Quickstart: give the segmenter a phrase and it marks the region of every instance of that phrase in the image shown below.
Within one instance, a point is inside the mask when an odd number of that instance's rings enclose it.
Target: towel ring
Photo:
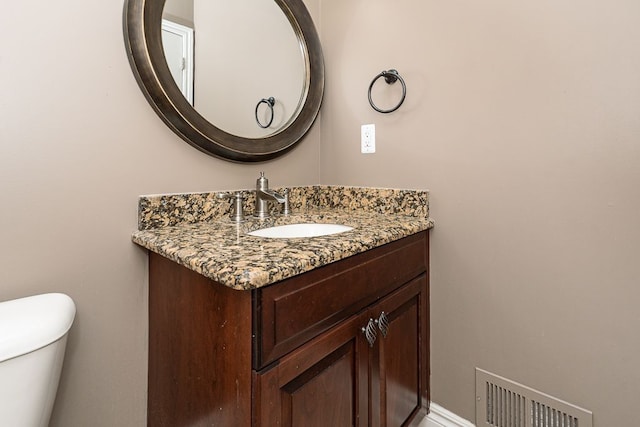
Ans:
[[[275,100],[273,96],[268,98],[264,98],[260,100],[256,106],[255,111],[255,116],[257,124],[262,128],[268,128],[273,123],[274,117],[274,110]],[[267,124],[263,125],[260,121],[258,115],[258,111],[261,104],[264,103],[267,105],[270,110],[271,116]]]
[[[368,92],[368,96],[369,102],[373,109],[381,113],[390,113],[397,110],[403,103],[405,99],[406,95],[406,85],[404,79],[399,75],[398,71],[394,69],[391,69],[387,71],[383,71],[374,78],[369,86]],[[399,80],[402,86],[402,96],[398,104],[393,108],[386,110],[381,109],[375,105],[372,99],[371,92],[373,87],[376,82],[380,77],[384,77],[387,84],[392,84]]]

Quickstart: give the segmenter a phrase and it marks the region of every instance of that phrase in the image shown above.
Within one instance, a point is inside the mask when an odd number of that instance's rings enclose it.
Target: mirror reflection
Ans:
[[[277,3],[271,0],[167,0],[163,9],[162,24],[162,42],[166,61],[172,76],[184,96],[196,111],[215,126],[230,134],[246,138],[260,138],[275,134],[287,127],[299,115],[306,93],[306,64],[303,50],[290,22]]]

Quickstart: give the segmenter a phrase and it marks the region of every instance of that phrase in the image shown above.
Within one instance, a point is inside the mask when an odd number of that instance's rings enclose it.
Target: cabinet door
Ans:
[[[371,372],[371,410],[372,426],[380,426],[395,427],[418,424],[427,410],[428,355],[428,293],[426,276],[422,275],[375,305],[370,311],[370,316],[376,320],[378,327],[378,339],[370,354]]]
[[[353,317],[282,358],[273,367],[254,373],[254,425],[266,427],[271,426],[339,427],[368,426],[368,343],[363,337],[362,327],[366,325],[368,317],[361,315]]]

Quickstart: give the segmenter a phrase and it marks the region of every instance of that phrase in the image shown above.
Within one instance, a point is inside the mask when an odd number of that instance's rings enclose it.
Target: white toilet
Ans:
[[[69,296],[58,293],[51,293],[0,302],[0,426],[23,427],[44,427],[48,426],[57,390],[63,362],[68,332],[73,322],[76,310],[74,302]]]

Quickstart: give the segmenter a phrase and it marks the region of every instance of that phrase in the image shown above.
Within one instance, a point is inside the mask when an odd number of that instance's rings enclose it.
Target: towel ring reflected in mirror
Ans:
[[[270,97],[268,98],[264,98],[260,100],[256,106],[255,111],[255,118],[257,123],[259,127],[264,128],[269,128],[273,122],[275,114],[274,113],[275,97]],[[259,109],[262,104],[265,104],[270,115],[268,120],[265,125],[260,121],[259,114]]]
[[[223,130],[203,117],[185,98],[172,77],[164,55],[161,34],[161,25],[165,0],[125,0],[124,11],[124,35],[126,48],[134,74],[142,91],[153,108],[167,126],[184,140],[196,148],[213,156],[236,162],[255,162],[273,159],[293,148],[306,134],[316,119],[321,105],[324,89],[324,60],[318,35],[311,17],[302,0],[274,0],[290,24],[298,40],[304,63],[304,83],[301,93],[300,102],[292,117],[277,131],[264,137],[250,138],[236,135]]]

